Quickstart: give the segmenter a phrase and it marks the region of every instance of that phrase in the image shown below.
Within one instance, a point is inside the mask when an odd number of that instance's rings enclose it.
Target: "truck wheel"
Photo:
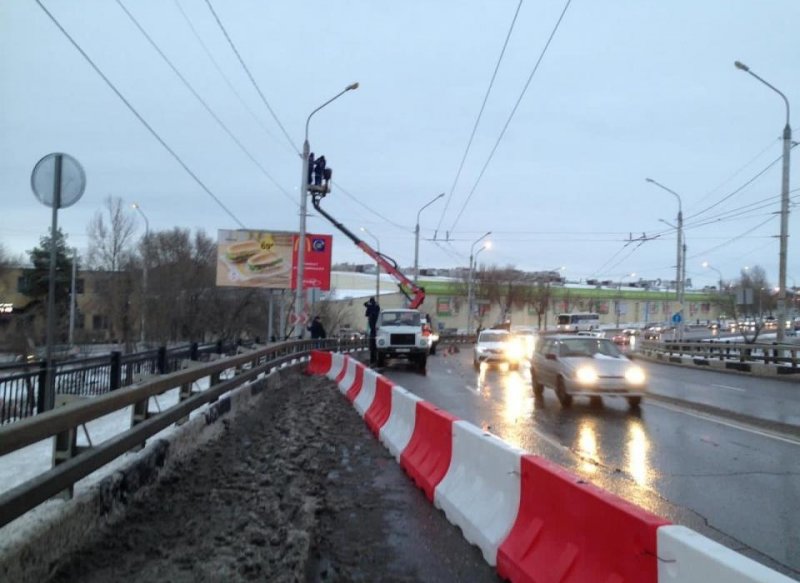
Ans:
[[[380,367],[385,367],[386,365],[386,358],[385,353],[381,352],[378,352],[377,359],[377,366]]]
[[[417,360],[417,364],[419,372],[424,375],[427,371],[426,366],[427,368],[427,354],[421,354]]]
[[[562,407],[564,408],[568,408],[571,406],[573,398],[572,395],[567,394],[566,391],[563,379],[560,376],[557,381],[556,388],[556,394]]]
[[[436,354],[437,346],[438,343],[432,343],[430,351],[431,356]]]
[[[638,409],[641,403],[641,396],[630,396],[632,397],[627,397],[628,404],[631,409]]]

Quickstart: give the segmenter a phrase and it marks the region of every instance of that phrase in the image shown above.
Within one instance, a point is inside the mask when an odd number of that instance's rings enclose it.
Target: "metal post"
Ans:
[[[426,208],[444,196],[446,193],[441,193],[421,208],[418,210],[415,231],[415,242],[414,265],[414,282],[418,282],[419,269],[419,265],[418,261],[419,257],[419,238],[420,228],[419,223],[421,212]]]
[[[468,292],[467,307],[468,311],[467,318],[467,335],[471,334],[471,325],[473,309],[473,302],[472,298],[473,290],[473,256],[471,253],[469,259],[468,284]]]
[[[53,360],[53,352],[55,332],[55,321],[56,317],[55,308],[57,245],[57,220],[61,199],[61,190],[63,155],[57,154],[55,160],[52,217],[49,275],[46,349],[47,377],[45,400],[45,410],[53,409],[55,401],[55,364]]]
[[[268,290],[268,327],[266,339],[264,344],[272,343],[272,339],[274,335],[274,318],[273,314],[274,310],[274,293],[272,289]]]
[[[76,283],[77,261],[77,248],[73,248],[72,274],[71,281],[70,307],[69,326],[69,333],[68,342],[71,347],[74,340],[76,297]]]
[[[777,309],[778,313],[778,326],[776,338],[777,342],[782,344],[785,340],[786,307],[787,250],[788,240],[789,198],[790,174],[790,157],[792,133],[789,123],[789,107],[787,101],[787,120],[783,134],[782,186],[781,193],[781,214],[780,237],[779,266],[779,292]]]

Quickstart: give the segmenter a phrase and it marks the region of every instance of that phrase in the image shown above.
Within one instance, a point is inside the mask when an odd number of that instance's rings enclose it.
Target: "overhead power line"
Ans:
[[[171,148],[123,95],[104,73],[100,69],[82,48],[64,28],[54,16],[44,6],[40,0],[36,0],[37,4],[69,41],[79,52],[95,71],[134,115],[156,139],[173,157],[181,166],[210,197],[242,228],[247,228],[209,188],[191,170],[175,151]]]
[[[526,82],[506,122],[477,178],[475,183],[450,228],[450,233],[454,232],[456,226],[471,199],[494,156],[497,150],[527,91],[529,86],[539,67],[570,5],[572,0],[567,0],[561,13]]]
[[[199,102],[207,112],[216,121],[219,126],[231,139],[239,148],[260,170],[278,189],[290,202],[298,206],[298,204],[294,199],[277,181],[250,152],[211,108],[208,104],[182,74],[161,49],[153,39],[144,29],[138,21],[125,6],[121,0],[115,0],[116,2],[148,42],[185,86]]]
[[[209,0],[204,0],[212,14],[228,43],[261,99],[286,138],[293,150],[300,156],[300,151],[294,143],[283,125],[248,68],[236,47]]]
[[[172,0],[179,11],[206,55],[216,70],[234,95],[245,110],[249,113],[252,118],[271,139],[277,142],[279,140],[247,103],[227,75],[226,75],[208,47],[178,0]]]
[[[490,94],[514,27],[522,4],[523,0],[519,0],[516,10],[510,25],[488,86],[481,106],[473,126],[471,133],[449,193],[434,234],[434,240],[438,232],[444,219],[463,168],[475,136],[480,121]]]

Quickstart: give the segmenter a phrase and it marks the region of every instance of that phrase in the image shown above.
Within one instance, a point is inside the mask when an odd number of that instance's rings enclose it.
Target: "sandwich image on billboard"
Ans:
[[[285,231],[249,230],[218,230],[218,240],[216,285],[221,286],[278,288],[276,289],[293,289],[296,284],[296,272],[297,250],[299,246],[297,233]],[[330,235],[308,234],[306,242],[306,271],[304,277],[304,288],[314,287],[325,290],[330,289],[330,274],[332,239]]]

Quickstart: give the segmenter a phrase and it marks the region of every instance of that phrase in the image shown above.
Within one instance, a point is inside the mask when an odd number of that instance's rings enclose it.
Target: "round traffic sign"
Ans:
[[[39,160],[35,166],[31,176],[31,186],[34,193],[41,203],[52,208],[58,191],[58,208],[66,208],[78,201],[84,193],[86,182],[85,173],[79,162],[68,154],[58,153],[51,153]],[[60,174],[60,181],[56,182],[56,174]]]
[[[675,313],[672,317],[672,322],[676,324],[680,323],[682,318],[680,313]]]

